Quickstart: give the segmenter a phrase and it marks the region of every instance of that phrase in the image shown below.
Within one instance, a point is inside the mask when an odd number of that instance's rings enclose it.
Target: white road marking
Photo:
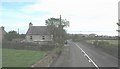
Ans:
[[[94,66],[98,69],[99,69],[98,65],[91,59],[85,51],[76,44],[74,43],[84,54],[84,56],[86,56],[89,60],[89,62],[92,62]]]

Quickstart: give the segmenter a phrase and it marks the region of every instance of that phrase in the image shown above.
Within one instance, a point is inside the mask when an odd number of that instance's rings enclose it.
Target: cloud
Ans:
[[[16,13],[13,12],[14,15],[12,16],[16,18],[16,20],[21,19],[23,19],[20,21],[26,23],[30,21],[33,22],[34,25],[45,25],[45,20],[51,17],[53,17],[58,18],[61,13],[63,19],[68,19],[66,20],[70,21],[70,27],[67,29],[68,31],[73,30],[73,31],[78,30],[76,31],[85,30],[91,31],[98,30],[115,31],[117,28],[116,21],[117,23],[117,5],[119,0],[40,0],[36,0],[36,3],[34,0],[35,3],[28,5],[25,6],[18,10],[20,11]],[[28,25],[26,24],[25,24],[26,26]],[[10,13],[11,15],[11,12]],[[16,22],[17,24],[17,21]]]
[[[108,1],[106,5],[106,3],[105,1],[105,5],[103,0],[99,1],[101,0],[90,0],[92,1],[88,0],[83,0],[85,1],[81,0],[40,0],[42,1],[35,3],[37,4],[29,5],[23,8],[23,11],[28,12],[44,11],[50,12],[54,14],[64,14],[68,15],[66,14],[70,15],[73,14],[71,15],[76,15],[77,13],[77,15],[85,13],[83,14],[87,13],[85,14],[97,14],[101,12],[98,12],[104,9],[105,11],[106,7],[108,9],[110,8],[106,6],[109,5],[110,6],[111,5],[112,7],[111,3],[112,2],[110,2],[107,0],[106,1]],[[113,1],[112,1],[113,3],[115,2]]]
[[[39,0],[1,0],[1,2],[32,2],[37,1]]]

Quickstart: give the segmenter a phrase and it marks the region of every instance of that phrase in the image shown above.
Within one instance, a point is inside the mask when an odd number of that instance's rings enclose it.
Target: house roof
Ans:
[[[50,34],[47,29],[47,26],[32,26],[31,28],[30,26],[26,34],[27,35],[49,35]]]

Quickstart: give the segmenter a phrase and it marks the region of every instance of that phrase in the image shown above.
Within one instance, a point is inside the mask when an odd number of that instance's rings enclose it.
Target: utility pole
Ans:
[[[18,29],[18,35],[19,33],[19,27]]]
[[[63,29],[64,25],[62,25],[62,21],[61,16],[60,14],[60,29]]]
[[[60,26],[61,24],[61,14],[60,16]]]

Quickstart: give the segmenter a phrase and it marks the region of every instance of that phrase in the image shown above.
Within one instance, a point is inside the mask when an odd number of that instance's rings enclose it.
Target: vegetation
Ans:
[[[3,67],[28,67],[32,65],[42,58],[43,56],[44,58],[44,54],[47,53],[51,52],[55,54],[60,55],[62,51],[63,46],[55,45],[54,43],[50,43],[42,45],[37,44],[33,43],[23,43],[9,42],[3,42],[3,46],[2,47],[3,51],[2,53],[3,59],[2,63],[3,61]],[[15,62],[12,62],[13,61]]]
[[[75,42],[80,40],[80,38],[76,33],[72,38],[73,42],[74,40]]]
[[[2,66],[5,67],[29,67],[34,64],[39,60],[43,58],[45,54],[45,52],[41,51],[37,51],[23,50],[7,49],[3,49],[2,54]]]
[[[102,45],[103,44],[106,43],[106,45],[113,45],[113,46],[118,46],[118,40],[86,40],[86,42],[90,43],[95,45]],[[101,43],[101,44],[100,44]]]
[[[10,31],[5,35],[5,39],[10,40],[8,41],[12,41],[12,39],[16,38],[20,37],[19,36],[16,31]]]
[[[5,36],[5,40],[12,41],[13,39],[20,38],[25,38],[25,34],[18,34],[16,31],[12,30],[14,31],[9,31]]]
[[[77,42],[82,41],[84,41],[84,37],[81,37],[77,34],[75,34],[71,36],[73,41]]]
[[[112,55],[116,57],[118,57],[118,40],[87,40],[86,42],[93,45],[98,48],[99,48]]]
[[[23,43],[9,42],[3,42],[3,47],[2,45],[3,49],[2,47],[3,50],[2,55],[3,59],[2,63],[3,61],[3,67],[28,67],[32,65],[42,58],[43,56],[44,58],[45,53],[47,53],[51,52],[55,54],[60,55],[60,54],[62,51],[62,46],[59,46],[52,43],[41,45],[33,43]],[[15,62],[12,62],[13,61]]]
[[[54,49],[53,48],[53,52],[56,54],[60,55],[63,49],[62,47],[58,47]]]
[[[50,43],[42,45],[34,43],[26,43],[16,42],[18,43],[14,42],[13,42],[6,41],[2,42],[2,48],[13,49],[25,50],[29,50],[42,51],[49,51],[55,48],[56,45],[52,43]]]
[[[61,19],[61,15],[60,18],[51,18],[45,21],[49,31],[52,36],[53,34],[53,39],[55,43],[62,44],[63,45],[65,40],[67,39],[67,34],[64,28],[65,27],[69,26],[69,21],[68,21],[65,19]]]

